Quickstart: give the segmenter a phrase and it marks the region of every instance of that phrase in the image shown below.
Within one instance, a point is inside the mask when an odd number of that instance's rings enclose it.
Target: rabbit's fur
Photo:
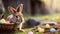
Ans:
[[[22,29],[22,25],[24,22],[23,13],[22,15],[23,4],[22,4],[18,5],[18,6],[15,10],[13,7],[9,6],[8,9],[11,14],[11,15],[8,16],[6,20],[7,20],[13,23],[18,24],[18,28],[21,30]]]

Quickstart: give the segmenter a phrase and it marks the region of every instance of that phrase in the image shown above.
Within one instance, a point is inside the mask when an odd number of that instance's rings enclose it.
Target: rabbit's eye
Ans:
[[[18,18],[18,16],[15,17]]]

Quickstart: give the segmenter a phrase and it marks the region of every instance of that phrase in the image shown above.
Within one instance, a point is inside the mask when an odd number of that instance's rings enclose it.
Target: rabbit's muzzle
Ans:
[[[22,20],[17,18],[12,18],[11,21],[12,22],[16,24],[18,24],[22,22]]]

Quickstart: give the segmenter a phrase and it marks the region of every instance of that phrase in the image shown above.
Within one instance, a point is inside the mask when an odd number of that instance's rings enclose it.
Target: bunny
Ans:
[[[20,29],[18,30],[23,32],[25,30],[22,30],[22,25],[24,22],[23,13],[22,15],[23,4],[20,4],[20,6],[19,4],[15,10],[13,7],[9,6],[8,9],[11,14],[11,15],[8,16],[6,20],[11,21],[11,22],[19,25],[15,26]]]

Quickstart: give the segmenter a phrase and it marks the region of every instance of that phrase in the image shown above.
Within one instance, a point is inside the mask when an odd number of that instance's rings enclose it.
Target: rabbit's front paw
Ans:
[[[20,31],[18,27],[18,31],[21,32],[25,32],[22,28]]]
[[[20,32],[26,32],[22,29],[20,30],[18,31]]]

